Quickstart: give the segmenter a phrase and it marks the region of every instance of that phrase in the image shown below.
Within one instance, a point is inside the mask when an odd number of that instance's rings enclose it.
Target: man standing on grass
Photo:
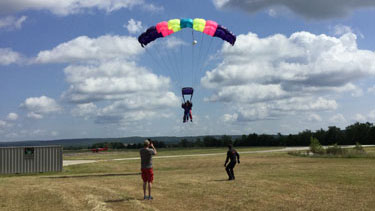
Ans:
[[[152,156],[157,154],[157,152],[153,144],[150,139],[148,139],[144,141],[144,146],[145,147],[140,150],[141,162],[141,168],[143,183],[143,184],[144,199],[148,199],[150,200],[154,198],[151,195],[151,190],[153,181],[154,173],[153,175],[152,160]],[[149,195],[147,197],[146,192],[146,187],[148,183],[148,191]]]
[[[229,177],[228,181],[229,180],[234,180],[235,178],[233,170],[234,166],[235,168],[236,162],[237,160],[239,164],[240,162],[240,157],[238,153],[233,147],[230,143],[228,146],[228,150],[226,160],[224,166],[225,168],[226,166],[226,171]],[[227,165],[229,158],[230,160],[230,161],[228,165]]]

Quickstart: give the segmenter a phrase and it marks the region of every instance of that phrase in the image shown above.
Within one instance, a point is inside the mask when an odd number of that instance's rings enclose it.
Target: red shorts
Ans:
[[[153,169],[151,168],[143,168],[145,169],[141,169],[142,173],[142,176],[143,182],[148,182],[152,183],[154,178]]]

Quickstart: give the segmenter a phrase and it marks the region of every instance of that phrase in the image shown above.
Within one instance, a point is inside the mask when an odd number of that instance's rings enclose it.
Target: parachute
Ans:
[[[167,69],[177,78],[181,79],[181,81],[186,78],[186,69],[190,69],[186,65],[185,61],[191,57],[191,64],[192,84],[187,86],[185,84],[180,86],[182,95],[183,102],[185,102],[185,95],[190,95],[190,102],[194,92],[195,79],[205,64],[206,59],[211,50],[212,53],[217,53],[211,48],[216,46],[213,44],[214,37],[220,38],[233,46],[236,41],[236,36],[226,28],[214,21],[197,18],[193,19],[187,18],[184,19],[172,19],[168,21],[163,21],[158,23],[154,26],[149,27],[146,31],[139,35],[138,40],[140,44],[152,58],[155,64],[154,63],[153,67],[159,66],[162,69]],[[186,44],[186,37],[181,39],[184,43],[184,48],[180,45],[180,54],[177,52],[178,48],[174,47],[172,51],[168,53],[167,45],[160,45],[163,47],[159,48],[156,44],[151,46],[155,46],[153,54],[148,45],[159,38],[172,37],[171,35],[178,34],[173,38],[177,39],[177,35],[185,33],[179,32],[181,31],[190,32],[191,29],[192,43],[191,45]],[[195,38],[194,32],[198,32],[202,33],[202,39],[198,42]],[[208,44],[204,45],[206,38],[203,37],[211,37]],[[199,50],[198,54],[195,54],[195,49]],[[217,42],[218,46],[223,42]],[[208,58],[214,59],[217,57],[208,57]],[[192,48],[184,50],[186,48],[190,48],[189,45]],[[191,51],[191,55],[187,54]],[[179,54],[181,58],[177,58]]]
[[[142,47],[159,38],[168,36],[174,33],[179,31],[184,28],[191,28],[196,31],[202,32],[210,36],[218,37],[226,41],[232,45],[234,45],[236,40],[236,36],[222,25],[220,25],[214,21],[202,19],[198,18],[193,19],[172,19],[167,22],[165,21],[159,23],[155,26],[150,27],[143,33],[137,38]]]

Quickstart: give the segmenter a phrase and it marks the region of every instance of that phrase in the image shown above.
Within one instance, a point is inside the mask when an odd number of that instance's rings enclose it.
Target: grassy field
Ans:
[[[64,154],[64,160],[105,160],[123,158],[130,158],[139,156],[139,149],[126,149],[128,150],[110,151],[103,151],[98,153],[94,153],[90,151],[80,151],[79,153],[70,151]],[[228,148],[161,148],[157,150],[159,156],[180,155],[202,154],[221,153],[225,153]],[[283,147],[243,147],[238,149],[241,151],[254,151],[265,150],[280,149]]]
[[[175,210],[351,210],[375,210],[375,159],[359,158],[352,159],[336,158],[311,158],[291,156],[286,153],[264,153],[260,154],[241,154],[241,163],[235,167],[236,181],[227,181],[224,165],[225,155],[218,155],[203,157],[191,157],[154,159],[155,180],[153,190],[154,201],[143,201],[142,183],[139,173],[139,160],[119,161],[102,161],[97,163],[76,165],[64,167],[64,172],[33,175],[12,175],[0,176],[0,210]],[[120,153],[128,153],[130,157],[138,156],[137,150],[127,152],[111,152],[91,155],[87,153],[67,155],[63,158],[80,159],[96,159],[121,158],[125,156]],[[161,150],[159,155],[191,154],[192,150]],[[225,153],[225,148],[210,150],[197,149],[195,153],[214,153],[221,152]],[[375,153],[375,148],[370,148],[368,152]]]

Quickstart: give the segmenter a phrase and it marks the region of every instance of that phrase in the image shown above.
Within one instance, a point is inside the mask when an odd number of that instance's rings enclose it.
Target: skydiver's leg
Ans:
[[[229,168],[233,181],[235,179],[234,172],[233,170],[236,164],[235,162],[232,162],[229,164],[230,168],[230,170]]]
[[[148,187],[149,199],[153,199],[151,195],[152,183],[153,182],[148,182]]]
[[[192,123],[192,111],[190,109],[189,113],[190,119]]]
[[[228,175],[228,180],[231,180],[232,178],[231,172],[230,171],[229,164],[228,164],[225,169]]]
[[[143,185],[144,199],[148,198],[146,196],[146,188],[147,182],[144,182]]]
[[[186,111],[184,114],[184,122],[188,121],[188,113]]]

